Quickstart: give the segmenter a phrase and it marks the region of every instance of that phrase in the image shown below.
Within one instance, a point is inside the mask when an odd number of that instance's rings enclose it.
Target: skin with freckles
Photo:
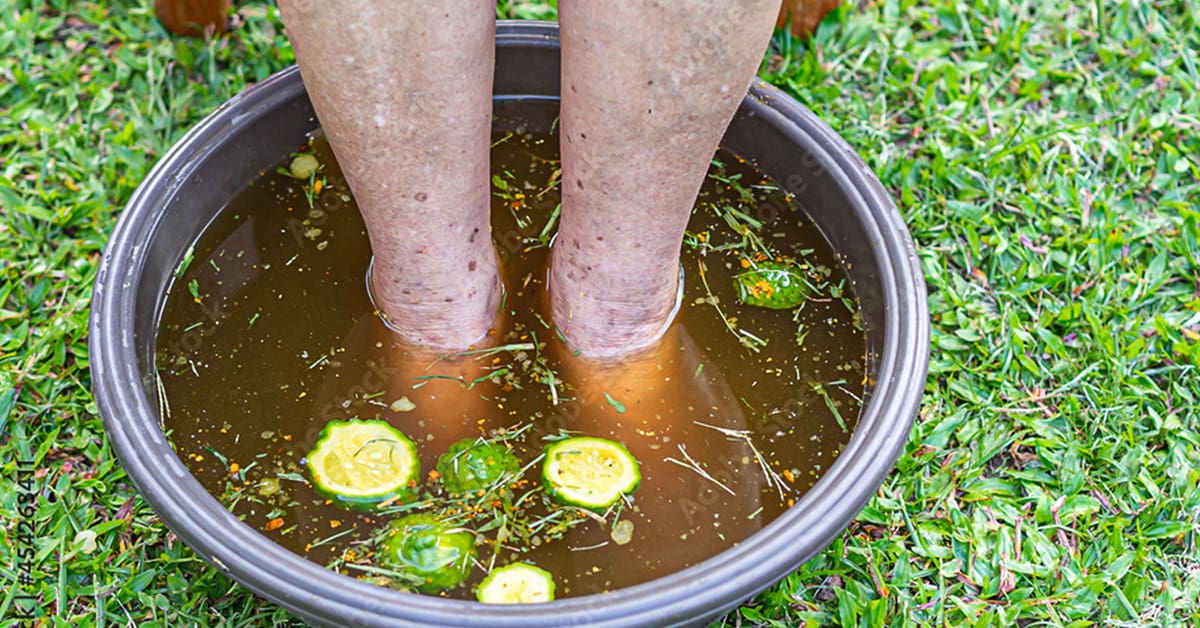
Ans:
[[[503,294],[490,232],[489,156],[494,55],[494,3],[487,0],[446,0],[435,3],[383,0],[281,0],[280,6],[310,98],[364,217],[374,254],[373,297],[392,328],[408,341],[437,348],[462,348],[482,338],[492,324]]]
[[[625,354],[655,343],[669,324],[678,292],[680,248],[686,223],[716,147],[759,66],[780,4],[779,0],[746,0],[735,2],[634,0],[617,3],[565,1],[560,6],[563,52],[561,147],[563,163],[563,213],[551,263],[550,286],[553,319],[573,346],[588,356],[604,358]]]
[[[550,268],[551,317],[572,348],[591,358],[625,355],[655,344],[670,324],[679,288],[679,256],[684,229],[710,160],[761,61],[781,0],[743,0],[725,3],[705,0],[633,0],[611,3],[564,0],[560,8],[563,63],[561,133],[564,208]],[[308,91],[365,219],[375,257],[373,284],[376,303],[398,334],[413,342],[439,348],[462,348],[480,338],[490,326],[502,293],[488,226],[488,139],[494,48],[494,4],[485,0],[451,0],[437,3],[333,0],[325,2],[281,0],[281,8]]]

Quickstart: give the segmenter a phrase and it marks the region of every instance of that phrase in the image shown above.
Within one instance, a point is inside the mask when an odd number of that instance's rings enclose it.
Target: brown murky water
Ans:
[[[531,425],[511,442],[523,463],[539,455],[546,436],[567,430],[623,441],[641,463],[643,483],[618,517],[633,524],[631,540],[619,545],[613,537],[614,516],[602,523],[584,518],[561,538],[539,538],[523,552],[499,551],[496,565],[520,558],[550,570],[558,582],[559,597],[589,594],[636,584],[700,562],[759,530],[796,501],[834,460],[854,427],[863,391],[865,341],[852,291],[829,248],[802,212],[756,172],[732,155],[720,153],[692,218],[684,256],[685,293],[678,321],[659,352],[596,369],[565,352],[542,311],[547,256],[557,201],[557,137],[524,132],[516,115],[542,128],[554,115],[549,106],[499,107],[498,133],[493,151],[493,233],[507,279],[505,315],[488,346],[526,347],[439,361],[405,353],[374,313],[363,282],[370,258],[364,227],[327,145],[318,140],[312,149],[324,168],[312,182],[269,171],[238,193],[198,242],[178,274],[160,324],[156,358],[166,399],[164,421],[179,456],[206,487],[247,523],[300,555],[359,577],[373,555],[369,540],[389,517],[344,510],[326,502],[310,487],[302,461],[329,419],[383,418],[418,442],[424,471],[456,439]],[[800,260],[820,290],[795,311],[739,306],[731,279],[753,249],[738,231],[748,224],[774,252]],[[448,596],[472,598],[471,586],[485,573],[482,566]]]

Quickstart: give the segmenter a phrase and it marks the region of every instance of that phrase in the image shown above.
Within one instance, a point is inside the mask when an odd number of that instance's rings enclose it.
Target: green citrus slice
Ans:
[[[417,589],[425,593],[434,593],[455,587],[465,579],[470,570],[475,553],[473,532],[460,528],[450,528],[429,514],[414,514],[393,522],[391,534],[385,543],[381,556],[385,564],[413,579]]]
[[[555,584],[552,576],[548,571],[526,563],[513,563],[490,572],[477,587],[477,597],[480,602],[494,604],[515,604],[549,602],[555,599]]]
[[[560,502],[594,510],[604,510],[618,501],[623,494],[632,493],[640,483],[641,477],[638,463],[623,444],[597,437],[576,437],[562,440],[546,446],[543,467],[543,483],[549,494]]]
[[[506,475],[513,475],[521,469],[520,461],[505,446],[495,443],[482,442],[475,438],[466,438],[455,443],[437,459],[436,468],[447,490],[451,493],[463,493],[480,489],[491,485]]]
[[[347,507],[366,508],[409,492],[419,478],[420,470],[417,449],[412,440],[386,422],[378,420],[361,420],[339,421],[335,420],[328,423],[322,431],[316,444],[307,457],[307,465],[312,477],[314,486],[324,496]]]
[[[734,283],[740,301],[746,305],[776,309],[790,309],[804,302],[810,290],[800,270],[790,263],[769,261],[756,262],[754,267],[735,276]]]

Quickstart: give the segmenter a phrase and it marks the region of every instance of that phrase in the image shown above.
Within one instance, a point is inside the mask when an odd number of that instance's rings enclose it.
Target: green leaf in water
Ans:
[[[626,412],[626,407],[620,402],[615,399],[610,395],[606,391],[604,395],[609,404],[614,407],[617,413],[622,414]]]

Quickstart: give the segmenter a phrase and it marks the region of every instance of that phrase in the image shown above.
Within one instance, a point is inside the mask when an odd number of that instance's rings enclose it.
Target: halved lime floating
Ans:
[[[623,494],[632,493],[640,483],[641,477],[638,463],[623,444],[597,437],[576,437],[562,440],[546,446],[542,472],[544,485],[550,495],[562,503],[602,511],[620,500]]]
[[[448,527],[429,514],[413,514],[393,522],[391,535],[385,543],[380,556],[384,564],[412,579],[415,587],[425,593],[434,593],[455,587],[465,579],[470,570],[475,553],[474,545],[475,535],[467,529]]]
[[[521,469],[520,461],[505,446],[497,443],[482,442],[475,438],[466,438],[455,443],[437,459],[436,468],[442,478],[443,484],[450,493],[463,493],[484,488],[494,483],[506,474],[513,475]]]
[[[739,300],[746,305],[776,309],[791,309],[804,302],[810,290],[800,270],[792,264],[784,262],[763,261],[755,263],[754,267],[735,276],[734,281]]]
[[[515,604],[548,602],[553,600],[556,587],[552,576],[548,571],[526,563],[513,563],[490,572],[479,585],[477,589],[477,597],[480,602],[494,604]]]
[[[307,465],[312,476],[314,487],[326,497],[344,506],[355,508],[368,508],[411,491],[420,475],[419,460],[416,446],[407,436],[384,421],[376,420],[361,420],[339,421],[335,420],[328,423],[322,431],[316,444],[307,457]]]

